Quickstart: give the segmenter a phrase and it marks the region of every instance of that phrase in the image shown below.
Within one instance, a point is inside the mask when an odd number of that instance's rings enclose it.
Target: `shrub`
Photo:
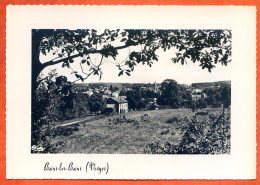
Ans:
[[[44,135],[53,137],[62,136],[60,135],[67,136],[72,135],[74,132],[79,130],[78,125],[79,127],[79,124],[75,124],[77,125],[66,127],[61,127],[61,126],[49,129],[46,130],[44,134]]]
[[[166,123],[174,123],[175,122],[176,123],[180,120],[175,116],[166,120]]]
[[[104,111],[105,114],[107,115],[111,115],[116,114],[116,112],[115,108],[106,108]]]
[[[78,131],[80,129],[76,126],[75,125],[73,130],[75,131]]]
[[[211,114],[203,119],[199,119],[197,116],[193,116],[188,124],[183,129],[184,134],[181,141],[178,145],[167,142],[166,144],[162,144],[158,142],[148,144],[145,153],[162,154],[226,154],[230,153],[230,117],[228,114],[224,120],[223,115],[215,116]],[[167,132],[162,132],[163,133],[165,134]]]
[[[194,115],[199,115],[203,116],[208,115],[208,111],[200,111],[202,112],[198,112]]]
[[[112,120],[111,121],[116,125],[120,123],[120,124],[125,123],[130,124],[128,123],[133,123],[133,125],[138,125],[139,123],[137,120],[133,119],[128,119],[124,116],[123,118],[115,118]],[[109,123],[111,123],[110,120]]]
[[[64,141],[60,141],[54,144],[46,143],[44,152],[42,153],[58,153],[65,150],[63,150],[65,144],[67,143]]]

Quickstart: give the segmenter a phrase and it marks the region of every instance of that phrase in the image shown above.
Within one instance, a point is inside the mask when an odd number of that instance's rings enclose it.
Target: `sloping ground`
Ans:
[[[146,150],[146,146],[157,141],[161,142],[168,141],[172,143],[178,144],[182,138],[181,124],[186,124],[183,122],[177,122],[167,123],[169,119],[175,117],[179,120],[185,117],[188,119],[195,113],[188,109],[168,109],[164,110],[144,111],[138,111],[130,112],[125,115],[127,121],[122,123],[117,123],[115,120],[120,116],[118,115],[107,117],[93,121],[82,122],[78,127],[78,131],[73,132],[70,136],[64,136],[48,137],[48,139],[52,145],[56,147],[54,152],[61,153],[70,153],[103,154],[144,154]],[[221,114],[221,109],[207,109],[210,113],[217,114]],[[149,114],[143,118],[144,114]]]

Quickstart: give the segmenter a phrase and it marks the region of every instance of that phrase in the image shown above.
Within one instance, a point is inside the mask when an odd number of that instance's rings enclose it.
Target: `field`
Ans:
[[[189,109],[166,109],[164,110],[142,111],[133,111],[125,114],[124,119],[119,120],[119,115],[110,116],[91,119],[78,123],[75,125],[68,125],[63,127],[59,127],[55,129],[56,134],[54,135],[49,134],[46,138],[49,144],[48,152],[53,153],[75,153],[98,154],[138,154],[151,153],[149,146],[153,143],[159,143],[164,145],[165,143],[169,142],[174,145],[178,145],[182,141],[185,127],[196,112],[193,112]],[[213,115],[218,116],[222,114],[222,108],[208,108],[201,111]],[[229,109],[225,111],[230,115],[230,111]]]

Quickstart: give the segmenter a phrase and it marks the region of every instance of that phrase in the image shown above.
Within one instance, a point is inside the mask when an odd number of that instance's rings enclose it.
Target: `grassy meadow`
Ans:
[[[158,142],[161,143],[170,142],[174,144],[179,144],[183,136],[183,131],[182,129],[189,120],[197,112],[193,112],[189,109],[163,109],[165,110],[137,111],[129,112],[125,114],[125,121],[117,122],[119,115],[108,116],[95,119],[90,119],[80,122],[75,125],[66,125],[63,129],[69,127],[74,130],[68,134],[59,134],[55,136],[47,136],[47,139],[53,149],[50,153],[75,153],[98,154],[142,154],[146,153],[147,145]],[[223,109],[219,108],[208,108],[202,111],[208,111],[208,114],[221,115]]]

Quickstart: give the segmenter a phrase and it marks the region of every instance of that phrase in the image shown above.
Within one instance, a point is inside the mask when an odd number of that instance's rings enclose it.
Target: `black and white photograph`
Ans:
[[[26,6],[11,5],[7,7],[6,26],[6,179],[76,179],[141,180],[242,179],[254,179],[256,170],[256,34],[255,7],[223,6],[89,6],[44,5]]]
[[[53,29],[32,29],[32,88],[31,153],[68,153],[105,154],[230,154],[231,144],[231,79],[223,73],[232,61],[232,31],[227,29],[183,29],[173,30],[151,29]]]

